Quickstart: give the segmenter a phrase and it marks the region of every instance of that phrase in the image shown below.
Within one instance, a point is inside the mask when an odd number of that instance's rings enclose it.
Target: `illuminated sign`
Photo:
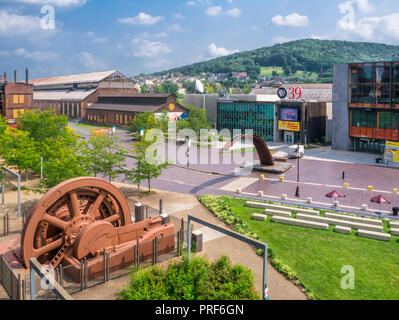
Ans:
[[[386,141],[385,158],[387,160],[390,162],[399,162],[399,142],[390,141]]]
[[[298,110],[296,109],[292,109],[282,108],[281,111],[281,120],[284,121],[292,121],[297,122],[298,120]]]
[[[283,121],[279,121],[279,128],[280,130],[295,131],[300,131],[300,124],[299,122]]]
[[[93,134],[97,135],[110,134],[111,132],[111,128],[105,128],[103,129],[96,129],[94,130],[93,128]]]

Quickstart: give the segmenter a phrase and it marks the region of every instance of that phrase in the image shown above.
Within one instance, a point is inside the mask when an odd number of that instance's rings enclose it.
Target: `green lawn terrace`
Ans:
[[[334,231],[334,226],[329,226],[328,230],[319,230],[271,222],[271,216],[265,221],[258,221],[250,219],[254,213],[264,214],[264,209],[256,209],[245,206],[246,200],[227,197],[223,197],[225,205],[231,209],[230,214],[237,217],[231,221],[241,220],[241,224],[245,224],[247,233],[254,235],[262,241],[268,244],[273,256],[272,263],[278,271],[283,272],[287,277],[295,280],[307,290],[310,297],[317,299],[328,300],[376,300],[383,299],[394,300],[399,299],[399,276],[398,272],[399,260],[399,237],[392,235],[391,240],[387,242],[358,236],[354,229],[350,234],[342,234]],[[353,267],[355,273],[354,284],[354,289],[344,289],[340,283],[347,273],[347,266]],[[383,221],[384,231],[389,230],[388,222]]]

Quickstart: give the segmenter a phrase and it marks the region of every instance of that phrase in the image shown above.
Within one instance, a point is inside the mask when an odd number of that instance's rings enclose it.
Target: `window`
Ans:
[[[377,126],[377,113],[375,112],[364,110],[353,110],[351,111],[352,117],[352,126],[355,127],[359,127],[376,128]]]
[[[379,128],[384,129],[398,129],[399,127],[399,113],[397,112],[379,112]]]
[[[24,95],[13,95],[13,104],[23,104],[24,102]]]
[[[13,117],[14,119],[18,119],[20,116],[20,115],[24,113],[24,109],[14,109],[13,112]]]

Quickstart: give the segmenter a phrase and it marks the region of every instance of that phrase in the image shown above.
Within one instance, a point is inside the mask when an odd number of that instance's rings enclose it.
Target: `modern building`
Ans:
[[[31,80],[30,83],[34,85],[33,100],[33,107],[40,110],[51,109],[55,109],[60,114],[66,114],[71,119],[81,120],[86,118],[86,108],[90,105],[97,102],[99,96],[112,95],[130,95],[139,93],[135,87],[135,83],[116,70],[99,72],[61,76],[49,78]]]
[[[339,64],[333,66],[333,131],[332,148],[334,149],[383,154],[387,145],[399,142],[399,62],[379,62],[373,63]]]
[[[136,118],[139,113],[148,112],[153,112],[156,116],[160,116],[166,111],[171,121],[175,121],[181,118],[186,118],[188,115],[188,110],[182,106],[177,101],[177,96],[173,94],[138,94],[140,95],[120,96],[99,96],[97,102],[87,107],[86,120],[87,122],[100,124],[122,126],[127,126],[131,120]]]
[[[326,142],[331,141],[332,99],[332,85],[328,84],[298,84],[280,87],[285,89],[286,96],[278,97],[278,92],[280,88],[270,88],[254,89],[250,95],[243,95],[239,98],[235,98],[231,96],[219,99],[217,106],[217,130],[229,129],[232,133],[234,129],[252,129],[256,135],[267,141],[304,144],[323,141]]]
[[[28,84],[28,70],[26,70],[26,78],[25,82],[17,82],[17,71],[14,72],[14,81],[8,81],[6,72],[3,78],[0,79],[0,115],[6,118],[7,122],[12,126],[15,127],[17,124],[19,116],[26,110],[32,109],[33,93],[33,85]]]

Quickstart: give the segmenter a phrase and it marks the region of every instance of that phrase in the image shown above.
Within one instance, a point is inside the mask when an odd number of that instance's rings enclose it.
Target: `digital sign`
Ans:
[[[292,121],[297,122],[298,120],[298,111],[299,110],[295,109],[282,108],[281,111],[281,120],[284,121]]]

